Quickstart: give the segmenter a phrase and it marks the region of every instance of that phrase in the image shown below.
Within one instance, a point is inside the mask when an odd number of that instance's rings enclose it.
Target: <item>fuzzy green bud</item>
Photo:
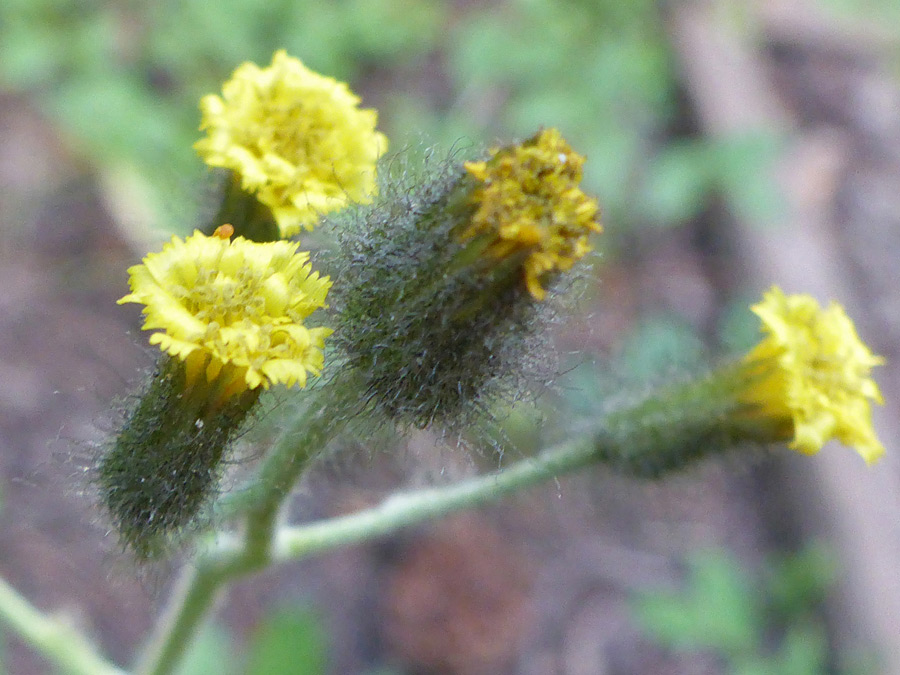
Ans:
[[[446,427],[457,426],[498,392],[519,393],[524,368],[543,361],[542,344],[536,338],[550,313],[543,299],[558,276],[589,250],[585,236],[596,229],[597,204],[578,189],[583,159],[571,151],[555,130],[547,130],[523,143],[494,151],[486,161],[461,164],[452,161],[426,168],[426,176],[404,174],[395,163],[387,173],[376,203],[345,212],[331,223],[340,238],[342,250],[334,274],[343,281],[330,298],[336,313],[336,343],[364,380],[366,402],[400,424],[424,427],[434,422]]]
[[[656,390],[640,401],[611,411],[605,415],[595,434],[598,460],[625,474],[642,478],[657,478],[671,472],[683,469],[704,458],[724,453],[745,442],[764,443],[766,434],[745,425],[737,415],[741,408],[736,393],[740,376],[734,369],[726,368],[709,376]]]
[[[323,347],[330,328],[305,326],[305,319],[324,303],[331,282],[313,270],[307,253],[297,251],[298,244],[284,241],[258,243],[234,236],[231,225],[222,225],[211,238],[198,232],[184,240],[175,237],[158,253],[147,254],[142,264],[129,268],[131,292],[118,302],[143,304],[144,328],[155,331],[149,340],[167,355],[106,455],[101,459],[98,471],[102,499],[125,540],[141,557],[149,557],[193,520],[215,490],[222,460],[230,442],[262,392],[273,385],[306,386],[309,374],[319,375],[324,363]]]
[[[877,460],[886,452],[872,425],[870,402],[882,403],[881,392],[871,376],[871,368],[883,363],[857,335],[855,327],[840,305],[834,303],[823,309],[809,294],[787,295],[774,286],[753,309],[760,319],[764,337],[744,358],[715,370],[708,376],[657,391],[636,405],[607,414],[597,434],[599,459],[635,476],[656,477],[687,466],[703,457],[722,453],[742,443],[765,444],[787,442],[790,448],[805,454],[815,454],[832,438],[854,448],[869,465]]]
[[[100,460],[95,473],[102,500],[123,541],[141,558],[149,558],[165,551],[182,529],[194,519],[216,490],[224,456],[233,439],[258,400],[261,389],[248,389],[223,401],[220,397],[223,382],[198,378],[189,387],[185,363],[179,359],[164,357],[115,439]]]

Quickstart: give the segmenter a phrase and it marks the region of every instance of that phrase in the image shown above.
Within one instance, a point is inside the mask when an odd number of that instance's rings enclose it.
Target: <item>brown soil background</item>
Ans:
[[[836,23],[800,3],[759,2],[755,31],[732,34],[706,2],[681,5],[670,23],[694,120],[706,133],[776,125],[792,139],[781,169],[792,214],[778,230],[761,231],[716,209],[709,221],[634,239],[628,261],[611,261],[598,269],[599,298],[616,298],[571,324],[558,340],[562,349],[610,350],[646,308],[676,310],[702,331],[718,311],[728,289],[750,282],[761,288],[773,281],[844,301],[875,350],[890,361],[879,377],[888,402],[876,418],[890,457],[868,472],[845,450],[834,446],[815,459],[776,456],[708,463],[662,484],[635,483],[598,470],[544,485],[499,504],[261,575],[235,586],[218,617],[240,640],[269,608],[291,601],[311,603],[325,614],[333,646],[333,673],[357,673],[377,663],[398,663],[409,673],[558,675],[719,673],[721,665],[703,656],[672,656],[650,645],[629,619],[627,597],[636,589],[676,584],[686,552],[724,546],[752,567],[773,549],[788,549],[815,533],[836,547],[845,570],[830,622],[836,648],[867,642],[884,653],[886,673],[900,673],[900,607],[897,415],[900,408],[900,92],[895,68],[900,56],[900,33],[849,21]],[[0,95],[0,420],[0,573],[38,606],[70,616],[119,663],[128,664],[166,596],[170,570],[135,571],[97,515],[85,487],[84,470],[95,447],[110,431],[117,398],[127,396],[152,358],[141,340],[137,310],[114,305],[125,289],[125,268],[140,257],[119,233],[98,186],[26,100]],[[305,480],[295,511],[299,520],[344,513],[375,503],[391,488],[450,481],[476,472],[478,462],[416,436],[400,454],[335,458]],[[8,669],[18,675],[50,672],[42,660],[9,635]]]

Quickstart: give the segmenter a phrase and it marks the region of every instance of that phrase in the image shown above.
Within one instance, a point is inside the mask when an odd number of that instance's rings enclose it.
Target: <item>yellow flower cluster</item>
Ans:
[[[884,362],[882,358],[875,356],[859,338],[853,324],[840,305],[833,303],[823,310],[810,295],[787,295],[774,286],[752,310],[760,317],[765,337],[744,359],[755,375],[741,397],[743,402],[752,406],[756,414],[775,420],[787,421],[793,429],[790,447],[807,454],[815,453],[832,437],[856,449],[868,464],[873,462],[885,452],[872,427],[870,401],[883,402],[878,386],[870,377],[871,368]]]
[[[533,297],[541,301],[546,295],[541,281],[547,273],[567,270],[590,250],[587,234],[603,230],[595,220],[598,213],[598,204],[580,189],[584,157],[574,152],[556,129],[550,128],[542,131],[533,138],[520,145],[493,151],[493,156],[487,161],[465,163],[465,170],[480,183],[471,198],[476,210],[467,229],[462,234],[463,239],[484,236],[491,238],[485,253],[497,258],[524,255],[523,270],[526,286]]]
[[[352,201],[366,203],[375,190],[375,162],[387,149],[387,138],[375,129],[378,114],[374,110],[357,108],[360,100],[345,84],[313,72],[281,50],[275,53],[271,66],[261,68],[249,62],[238,67],[229,81],[224,84],[222,97],[210,94],[201,100],[202,128],[208,135],[193,146],[208,165],[230,169],[239,177],[243,188],[270,208],[283,236],[292,236],[303,228],[312,229],[321,215],[340,208]]]
[[[297,252],[297,244],[286,241],[255,243],[239,237],[229,241],[230,226],[222,226],[212,238],[196,232],[185,240],[175,237],[158,253],[147,255],[142,264],[129,268],[131,293],[118,301],[144,304],[145,330],[156,330],[149,342],[186,363],[188,386],[204,377],[208,382],[224,378],[224,397],[278,383],[305,386],[308,372],[319,374],[323,365],[323,339],[332,332],[329,328],[308,328],[302,323],[316,308],[323,307],[331,282],[312,270],[307,252]]]

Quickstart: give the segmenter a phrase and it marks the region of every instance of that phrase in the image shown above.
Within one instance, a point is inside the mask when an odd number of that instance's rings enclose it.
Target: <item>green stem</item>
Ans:
[[[223,498],[217,509],[217,515],[225,521],[251,512],[260,513],[277,511],[309,464],[352,419],[355,412],[359,410],[362,391],[354,373],[347,369],[334,380],[324,385],[312,398],[310,405],[294,422],[291,428],[284,433],[274,447],[267,453],[255,475],[241,488]]]
[[[270,561],[273,538],[279,513],[286,498],[310,462],[351,419],[351,410],[358,406],[359,391],[352,376],[345,376],[324,386],[307,409],[267,455],[249,485],[224,499],[218,513],[225,518],[245,517],[246,523],[243,538],[229,546],[220,545],[199,553],[194,568],[184,572],[165,613],[157,625],[141,659],[137,672],[143,675],[163,675],[171,672],[182,656],[228,582],[264,568]]]
[[[678,385],[604,417],[582,435],[494,473],[444,487],[395,494],[373,509],[300,527],[276,529],[278,512],[287,495],[310,461],[352,417],[361,391],[351,375],[329,385],[265,459],[250,486],[226,500],[225,514],[246,516],[245,536],[233,539],[220,535],[214,545],[199,554],[196,568],[185,576],[159,626],[138,672],[142,675],[164,675],[172,671],[227,582],[265,568],[269,563],[295,559],[388,534],[416,523],[497,500],[507,494],[593,464],[611,464],[623,472],[642,477],[653,477],[687,466],[706,456],[727,450],[746,435],[734,420],[733,378],[726,370],[724,378],[710,377]]]
[[[273,562],[298,559],[346,545],[367,541],[417,523],[498,500],[509,493],[521,490],[545,480],[595,464],[607,464],[626,474],[642,478],[654,477],[686,467],[707,456],[723,453],[744,439],[759,442],[768,440],[733,417],[734,400],[730,393],[734,376],[731,370],[722,370],[714,377],[703,378],[671,387],[621,410],[613,411],[582,435],[495,472],[443,487],[396,493],[377,506],[357,513],[303,526],[282,528],[277,532],[272,553]]]
[[[159,623],[157,631],[137,672],[141,675],[166,675],[180,659],[226,582],[262,569],[267,563],[303,557],[319,552],[377,537],[418,522],[499,499],[503,495],[592,463],[597,455],[591,439],[581,439],[542,453],[537,457],[521,461],[508,469],[450,486],[394,495],[377,507],[357,514],[297,528],[284,528],[275,534],[273,547],[274,522],[262,515],[259,522],[249,526],[244,539],[229,542],[226,537],[180,580],[168,610]],[[267,502],[261,502],[260,514],[268,514]]]
[[[396,531],[402,528],[455,512],[496,501],[508,494],[597,462],[598,457],[597,448],[593,438],[584,437],[544,451],[535,457],[523,460],[502,470],[443,487],[396,493],[377,506],[357,513],[299,527],[284,527],[277,533],[272,558],[274,562],[297,559],[346,545],[367,541]]]
[[[124,671],[111,664],[96,652],[91,642],[82,635],[71,625],[63,619],[46,615],[34,607],[2,579],[0,579],[0,617],[28,643],[37,651],[54,663],[60,670],[75,675],[124,675]]]
[[[229,582],[262,569],[269,563],[269,552],[273,529],[268,529],[265,537],[261,531],[252,538],[248,538],[238,546],[211,548],[200,555],[199,560],[195,564],[184,569],[171,598],[167,609],[158,622],[153,633],[135,670],[138,675],[166,675],[174,670],[218,599],[224,593]]]

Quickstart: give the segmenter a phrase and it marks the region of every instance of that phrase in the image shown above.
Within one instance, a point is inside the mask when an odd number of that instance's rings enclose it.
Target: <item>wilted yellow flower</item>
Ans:
[[[777,287],[772,287],[752,310],[760,317],[766,337],[743,359],[752,374],[750,383],[740,396],[742,402],[753,407],[753,414],[788,423],[792,433],[791,448],[807,454],[815,453],[832,437],[856,449],[869,464],[885,452],[872,427],[870,401],[884,403],[878,386],[870,376],[871,368],[884,362],[882,358],[875,356],[859,338],[853,324],[839,304],[833,303],[823,310],[810,295],[786,295]]]
[[[229,241],[227,225],[210,238],[197,231],[185,240],[174,237],[160,252],[146,256],[143,263],[129,268],[131,293],[118,301],[144,304],[145,330],[156,330],[149,342],[185,362],[187,385],[202,380],[223,382],[223,398],[276,383],[305,386],[308,372],[319,374],[322,367],[324,338],[332,332],[329,328],[307,328],[302,322],[316,309],[323,306],[331,281],[313,272],[306,252],[297,252],[298,244],[285,241],[255,243],[239,237]]]
[[[367,203],[375,189],[375,162],[387,149],[387,138],[375,129],[378,114],[374,110],[357,108],[360,100],[345,84],[313,72],[282,50],[275,53],[271,66],[261,68],[250,62],[240,65],[223,88],[223,96],[209,95],[201,99],[202,128],[208,135],[193,146],[208,165],[232,169],[239,177],[243,188],[269,207],[284,236],[292,236],[302,228],[311,229],[321,215],[340,208],[352,201]]]
[[[489,255],[501,259],[520,254],[524,256],[523,271],[525,282],[531,295],[539,301],[546,296],[541,280],[547,273],[567,270],[590,250],[587,234],[603,230],[595,220],[598,213],[598,204],[580,189],[584,157],[574,152],[557,129],[549,128],[522,144],[493,151],[493,156],[487,161],[465,163],[465,170],[480,183],[471,197],[476,209],[469,226],[462,234],[463,239],[484,236],[490,239],[485,251]]]

